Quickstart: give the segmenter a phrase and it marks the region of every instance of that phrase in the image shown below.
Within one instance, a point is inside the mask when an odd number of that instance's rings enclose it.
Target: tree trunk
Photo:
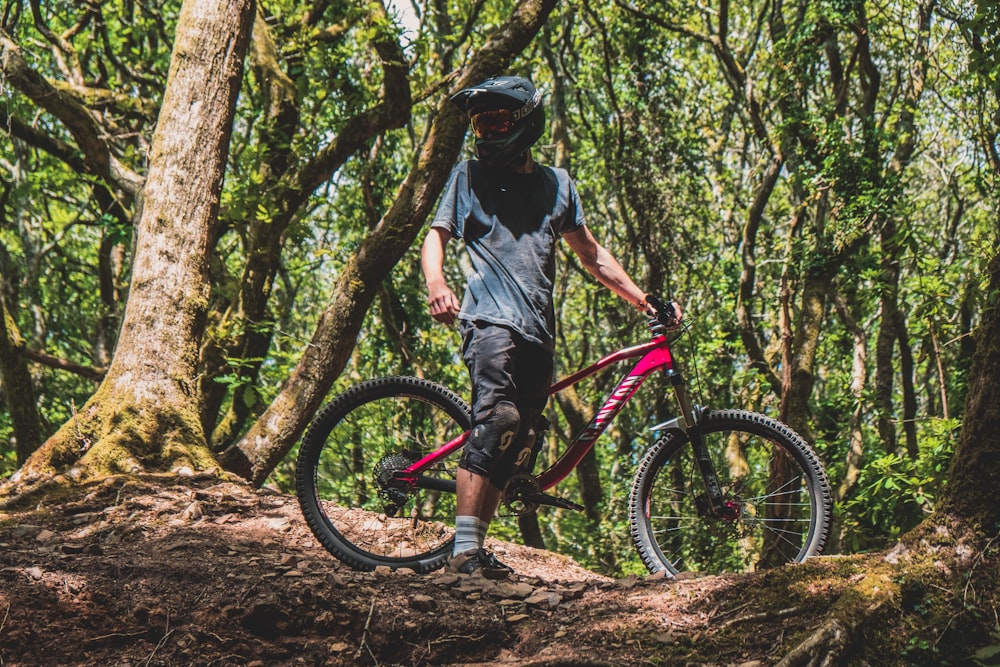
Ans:
[[[447,99],[443,99],[429,133],[410,173],[401,186],[394,204],[342,269],[326,310],[322,313],[316,330],[300,361],[273,402],[238,443],[228,448],[222,455],[223,465],[258,485],[262,484],[278,462],[291,450],[349,359],[366,312],[373,300],[380,284],[416,238],[426,217],[430,212],[456,160],[466,129],[466,121]],[[478,53],[463,69],[452,86],[456,90],[503,71],[512,58],[522,51],[541,28],[557,0],[521,0],[507,21],[501,25]]]
[[[844,326],[852,335],[854,353],[850,390],[856,404],[850,418],[850,444],[844,464],[844,472],[834,498],[839,501],[845,499],[857,484],[861,474],[861,461],[864,451],[864,443],[862,429],[864,391],[867,379],[867,337],[865,332],[850,313],[843,297],[835,293],[832,297],[833,303]]]
[[[24,341],[19,332],[14,318],[9,314],[2,297],[0,297],[0,385],[5,396],[16,442],[16,461],[19,466],[41,445],[41,428],[32,381],[27,363],[27,358],[23,353]],[[0,284],[4,278],[0,276]]]
[[[133,272],[116,353],[104,381],[85,406],[30,458],[12,480],[26,482],[75,464],[72,477],[84,477],[106,473],[210,468],[214,465],[199,418],[196,374],[199,342],[204,329],[208,298],[208,260],[214,239],[212,234],[228,151],[232,121],[253,14],[253,0],[185,0],[180,13],[167,86],[151,150],[149,174],[141,198]]]
[[[946,488],[939,508],[940,512],[953,514],[978,526],[989,535],[996,535],[1000,527],[1000,505],[990,495],[1000,488],[1000,409],[1000,254],[995,254],[989,266],[990,280],[981,322],[976,335],[976,347],[970,372],[961,437],[953,458]],[[996,232],[1000,239],[1000,228]]]

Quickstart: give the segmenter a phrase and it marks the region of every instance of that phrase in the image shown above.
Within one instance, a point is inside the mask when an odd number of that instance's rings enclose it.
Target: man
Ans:
[[[644,295],[619,264],[594,238],[587,227],[575,185],[565,170],[535,164],[530,149],[544,132],[545,116],[540,92],[526,78],[494,77],[455,94],[451,101],[468,114],[475,137],[476,160],[465,160],[455,167],[420,253],[432,317],[447,325],[459,320],[463,343],[462,353],[471,377],[473,427],[458,467],[455,547],[448,569],[465,573],[479,572],[489,578],[505,578],[511,570],[483,548],[486,533],[501,499],[503,488],[530,451],[531,429],[545,406],[553,372],[554,327],[553,290],[556,244],[561,236],[576,253],[584,267],[603,284],[641,310],[648,310]],[[464,240],[471,266],[461,307],[443,275],[445,248],[452,237]]]

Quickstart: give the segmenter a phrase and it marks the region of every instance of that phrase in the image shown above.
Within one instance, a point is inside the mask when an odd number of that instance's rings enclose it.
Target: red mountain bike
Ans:
[[[810,446],[789,427],[764,415],[737,409],[710,410],[691,404],[676,357],[671,352],[669,330],[676,326],[670,306],[652,299],[657,315],[649,321],[651,341],[615,352],[552,386],[552,395],[617,362],[635,360],[589,423],[551,466],[536,475],[526,471],[514,477],[504,491],[504,505],[514,513],[532,512],[541,505],[580,510],[580,505],[546,493],[571,473],[609,424],[650,375],[661,370],[675,393],[680,416],[650,428],[660,434],[641,459],[629,493],[630,536],[650,572],[743,572],[802,560],[822,551],[832,519],[832,495],[822,464]],[[431,381],[410,377],[386,377],[360,383],[336,397],[319,412],[304,437],[297,460],[297,495],[308,525],[327,550],[355,569],[371,570],[380,565],[426,572],[442,567],[451,553],[455,504],[455,471],[470,426],[470,408],[459,395]]]

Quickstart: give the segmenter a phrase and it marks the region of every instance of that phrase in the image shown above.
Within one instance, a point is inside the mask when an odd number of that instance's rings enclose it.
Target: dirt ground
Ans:
[[[306,527],[294,497],[214,479],[115,479],[68,492],[61,499],[0,511],[0,665],[172,665],[644,665],[737,665],[751,667],[774,664],[793,637],[809,633],[841,590],[835,582],[781,593],[786,609],[765,606],[755,589],[785,585],[779,572],[763,583],[758,576],[613,580],[588,571],[559,555],[506,543],[491,544],[500,558],[518,572],[509,582],[488,582],[477,576],[351,571],[322,549]]]

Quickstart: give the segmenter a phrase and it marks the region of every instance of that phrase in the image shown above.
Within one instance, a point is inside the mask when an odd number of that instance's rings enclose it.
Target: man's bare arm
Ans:
[[[602,284],[630,303],[641,309],[645,309],[645,292],[636,285],[617,260],[602,246],[595,239],[587,226],[565,234],[562,237],[577,255],[585,268]]]
[[[449,325],[454,322],[460,309],[460,303],[455,295],[448,285],[444,275],[444,269],[445,249],[451,237],[447,230],[435,227],[430,229],[424,241],[421,251],[421,265],[428,291],[428,300],[430,313],[435,320]]]

